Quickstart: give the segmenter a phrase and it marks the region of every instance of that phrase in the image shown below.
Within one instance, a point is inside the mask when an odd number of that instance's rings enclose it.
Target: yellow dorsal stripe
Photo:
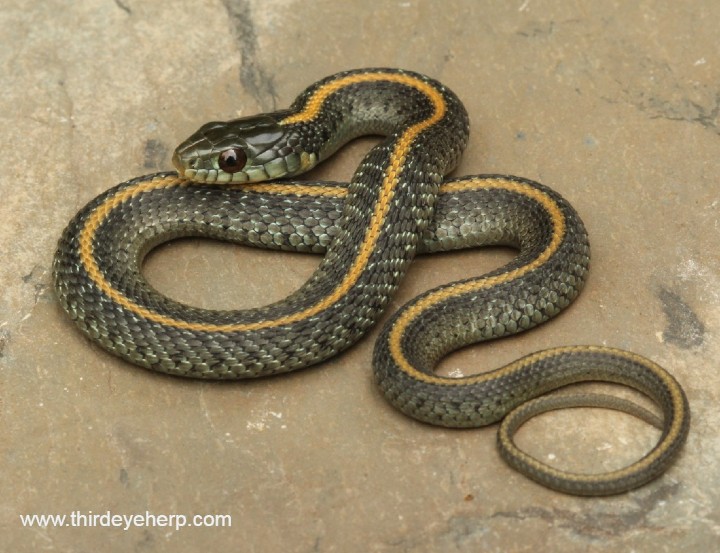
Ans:
[[[480,278],[454,286],[444,287],[426,296],[406,310],[395,322],[389,336],[390,353],[401,370],[416,379],[428,383],[447,385],[461,385],[488,380],[497,377],[497,372],[485,373],[462,379],[451,379],[428,374],[418,370],[408,361],[402,350],[402,340],[408,326],[427,309],[452,296],[474,292],[516,279],[541,266],[555,253],[562,242],[565,234],[565,218],[560,208],[552,198],[542,191],[526,183],[504,179],[483,179],[481,184],[486,188],[500,188],[518,193],[533,199],[543,206],[553,222],[554,230],[551,242],[541,255],[528,264],[508,272],[490,277]],[[473,185],[473,180],[451,183],[445,187],[445,192],[461,191]],[[518,369],[513,364],[503,369],[509,371]]]
[[[444,101],[439,91],[428,83],[414,76],[402,73],[391,73],[380,71],[348,75],[329,82],[317,88],[310,97],[301,111],[282,120],[281,125],[312,121],[320,113],[327,98],[336,92],[348,86],[359,83],[385,81],[397,83],[412,87],[424,93],[431,101],[437,110],[438,105],[442,103],[444,111]]]
[[[94,259],[92,244],[97,229],[113,208],[135,196],[150,189],[180,184],[181,180],[161,179],[144,182],[109,198],[90,214],[80,236],[80,257],[89,276],[101,290],[115,302],[141,317],[157,323],[185,330],[211,332],[227,332],[250,331],[290,324],[316,315],[344,297],[356,282],[366,267],[380,234],[411,145],[418,135],[441,120],[446,112],[446,104],[442,93],[423,80],[408,75],[378,72],[352,75],[330,82],[318,88],[309,99],[304,109],[296,115],[287,119],[284,123],[310,120],[318,114],[328,96],[346,86],[359,82],[384,81],[398,82],[415,88],[427,96],[434,108],[430,117],[409,127],[399,138],[390,157],[370,223],[353,264],[343,279],[332,292],[311,306],[279,318],[251,323],[215,324],[183,321],[158,313],[138,304],[114,288],[105,278]]]

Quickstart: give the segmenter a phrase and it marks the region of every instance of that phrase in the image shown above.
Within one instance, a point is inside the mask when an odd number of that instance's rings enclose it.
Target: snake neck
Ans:
[[[467,112],[455,94],[440,83],[420,74],[394,69],[364,69],[337,74],[312,85],[299,96],[290,108],[290,113],[279,119],[280,125],[286,128],[289,141],[300,145],[303,151],[317,158],[318,162],[326,159],[350,141],[361,136],[373,135],[387,137],[385,141],[367,155],[366,160],[378,157],[377,149],[385,152],[410,129],[427,121],[433,121],[416,136],[411,146],[413,151],[418,151],[420,143],[432,143],[433,152],[425,155],[425,162],[436,158],[435,169],[444,175],[455,167],[467,143],[469,132],[469,124]]]

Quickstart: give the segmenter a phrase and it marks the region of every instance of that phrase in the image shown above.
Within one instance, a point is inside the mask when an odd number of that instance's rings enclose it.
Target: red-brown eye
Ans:
[[[219,168],[223,171],[230,174],[236,173],[242,170],[246,164],[247,158],[243,150],[239,148],[235,148],[224,151],[220,154],[218,162]]]

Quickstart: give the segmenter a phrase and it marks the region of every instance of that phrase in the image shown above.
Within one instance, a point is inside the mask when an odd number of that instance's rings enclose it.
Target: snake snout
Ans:
[[[177,171],[180,176],[194,181],[205,182],[210,170],[215,168],[212,164],[212,159],[208,160],[198,153],[197,148],[191,144],[187,145],[183,144],[176,149],[172,157],[172,162]]]
[[[172,157],[172,163],[180,175],[183,176],[185,172],[185,168],[181,160],[180,154],[176,149]]]

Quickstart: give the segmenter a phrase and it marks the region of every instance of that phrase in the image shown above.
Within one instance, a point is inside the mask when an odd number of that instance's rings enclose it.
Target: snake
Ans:
[[[642,355],[604,346],[560,346],[529,354],[502,367],[459,378],[439,375],[435,368],[446,355],[467,345],[522,333],[554,317],[576,298],[588,277],[589,237],[577,212],[560,194],[540,183],[520,177],[490,174],[447,178],[458,163],[469,139],[469,117],[461,101],[448,87],[429,77],[408,70],[372,68],[346,71],[321,79],[302,92],[288,109],[222,122],[208,122],[176,148],[172,160],[176,170],[133,178],[100,194],[77,213],[60,237],[53,264],[54,287],[61,306],[86,336],[110,353],[146,369],[183,377],[232,380],[276,375],[321,363],[352,346],[380,319],[416,255],[490,245],[510,246],[519,252],[513,260],[493,271],[436,287],[410,301],[389,317],[379,334],[371,360],[379,392],[402,413],[430,425],[464,428],[500,423],[497,444],[502,458],[523,474],[553,490],[576,495],[611,495],[631,490],[660,476],[674,462],[689,432],[690,412],[685,392],[672,374]],[[288,297],[261,307],[239,310],[208,310],[175,301],[155,289],[142,275],[143,259],[157,245],[184,236],[198,236],[263,248],[324,254],[312,277]],[[628,412],[660,428],[661,436],[649,452],[624,468],[601,473],[576,473],[556,468],[518,448],[513,435],[526,420],[544,411],[578,406],[604,407]],[[360,163],[348,184],[294,180],[354,139],[367,134],[380,137]],[[598,395],[549,393],[588,380],[632,387],[651,400],[663,416],[656,416],[628,401]]]

